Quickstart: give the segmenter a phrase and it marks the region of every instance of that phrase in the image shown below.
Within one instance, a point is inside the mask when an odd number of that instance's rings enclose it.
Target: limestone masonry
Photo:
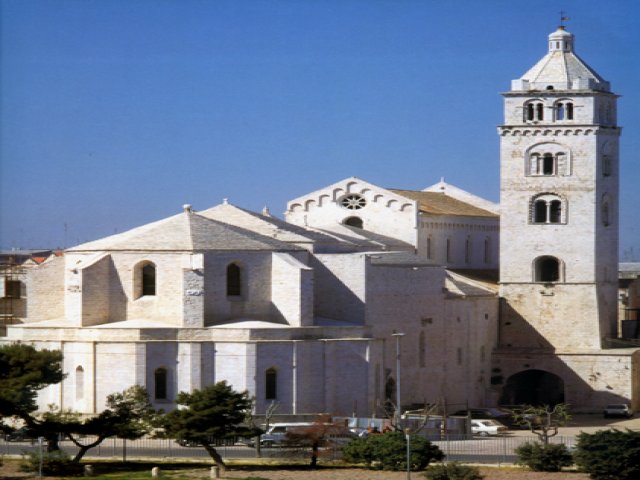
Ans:
[[[501,150],[501,195],[500,206],[442,181],[421,191],[388,189],[352,176],[288,202],[284,220],[224,203],[200,212],[187,205],[176,215],[116,235],[79,245],[28,269],[24,287],[26,307],[0,338],[0,342],[23,342],[64,352],[65,381],[42,392],[40,406],[51,404],[89,414],[103,410],[106,396],[135,384],[146,386],[156,408],[173,409],[176,394],[223,380],[255,397],[257,415],[278,401],[278,414],[330,413],[336,415],[381,416],[396,397],[396,333],[404,333],[400,346],[402,406],[437,402],[453,411],[471,406],[569,402],[575,411],[599,410],[606,403],[629,402],[640,408],[640,352],[637,338],[624,338],[618,315],[618,259],[619,135],[616,119],[617,94],[574,51],[574,36],[561,27],[549,36],[547,54],[504,93],[504,123],[498,128]],[[15,296],[15,282],[1,291],[3,297]]]

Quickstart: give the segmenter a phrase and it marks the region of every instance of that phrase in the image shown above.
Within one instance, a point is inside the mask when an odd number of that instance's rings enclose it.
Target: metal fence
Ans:
[[[447,460],[471,463],[483,463],[490,464],[513,463],[516,459],[515,449],[524,442],[539,441],[537,436],[520,436],[474,437],[449,435],[444,438],[431,441],[445,453]],[[210,458],[203,447],[186,447],[178,445],[174,440],[145,438],[133,441],[114,438],[109,438],[96,447],[88,451],[85,458],[94,458],[130,460],[145,460],[155,458],[178,460],[206,460]],[[224,459],[257,458],[256,449],[239,443],[232,445],[222,445],[215,447]],[[309,456],[309,450],[277,447],[275,448],[261,448],[261,458],[286,459],[302,459]],[[0,455],[19,455],[37,451],[40,447],[38,442],[8,442],[0,439]],[[60,444],[61,449],[70,455],[75,455],[79,449],[70,441],[65,439]],[[563,443],[570,448],[574,447],[575,437],[557,436],[550,439],[554,443]],[[327,459],[340,459],[339,450],[324,450],[321,454]],[[92,438],[83,438],[82,443],[90,443]]]

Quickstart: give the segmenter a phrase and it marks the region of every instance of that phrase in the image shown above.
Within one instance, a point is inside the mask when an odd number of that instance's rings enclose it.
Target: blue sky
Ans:
[[[501,93],[546,53],[547,35],[557,28],[561,8],[570,17],[566,28],[576,36],[576,52],[620,93],[618,122],[621,126],[621,254],[640,256],[640,54],[640,2],[629,0],[596,1],[366,0],[1,0],[0,245],[4,248],[64,247],[119,232],[177,213],[186,202],[199,211],[227,199],[238,206],[259,211],[266,204],[275,215],[285,211],[286,201],[352,175],[385,187],[421,190],[444,177],[450,183],[497,202],[499,195],[499,140],[495,129],[502,121]]]

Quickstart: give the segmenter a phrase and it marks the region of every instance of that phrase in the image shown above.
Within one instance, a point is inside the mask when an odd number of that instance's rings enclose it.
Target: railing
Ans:
[[[471,463],[485,463],[490,464],[513,463],[516,459],[515,449],[523,443],[538,441],[538,437],[533,435],[517,436],[474,437],[449,435],[442,439],[431,441],[445,453],[447,460]],[[178,445],[174,440],[145,438],[133,441],[114,438],[109,438],[96,447],[87,452],[85,458],[95,458],[131,460],[142,460],[151,458],[176,459],[191,459],[207,461],[211,459],[203,447],[186,447]],[[279,459],[301,459],[309,456],[309,449],[285,448],[281,447],[269,448],[262,447],[260,457]],[[257,458],[257,449],[238,443],[234,445],[222,445],[215,447],[224,459]],[[38,442],[8,442],[0,439],[0,455],[17,455],[37,451],[39,447]],[[575,437],[557,436],[550,439],[551,443],[563,443],[570,448],[574,447]],[[65,439],[60,444],[61,449],[70,455],[75,455],[79,449],[70,441]],[[321,453],[324,458],[339,459],[341,453],[337,450],[323,450]],[[82,439],[82,443],[89,443],[93,440],[89,437]]]

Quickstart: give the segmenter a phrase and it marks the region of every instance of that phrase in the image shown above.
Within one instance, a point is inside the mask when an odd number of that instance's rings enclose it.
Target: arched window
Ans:
[[[240,296],[242,291],[241,290],[241,270],[240,266],[235,263],[232,263],[227,266],[226,278],[227,282],[227,296]]]
[[[536,259],[534,265],[534,281],[548,283],[560,281],[560,263],[557,258],[550,256],[544,256]]]
[[[556,121],[573,120],[574,112],[574,107],[573,103],[569,102],[560,102],[555,105],[555,117]]]
[[[556,120],[560,121],[564,120],[565,114],[565,108],[563,103],[558,103],[556,107]]]
[[[526,107],[526,113],[525,120],[528,121],[533,121],[534,119],[534,105],[531,103],[529,103]]]
[[[529,176],[567,176],[571,175],[571,161],[570,152],[563,146],[555,142],[546,142],[534,146],[528,151],[525,157],[525,174]]]
[[[531,102],[527,103],[524,109],[524,121],[539,121],[543,120],[544,114],[544,107],[543,103],[539,102]]]
[[[560,200],[552,200],[549,204],[549,223],[561,223],[561,204]]]
[[[84,370],[82,366],[78,366],[75,371],[75,394],[76,400],[82,400],[84,397]]]
[[[547,219],[547,205],[546,201],[542,200],[536,200],[534,204],[534,223],[546,223]]]
[[[571,103],[567,103],[566,106],[566,116],[568,120],[573,120],[574,115],[574,111],[573,104]]]
[[[268,368],[265,373],[265,400],[273,400],[277,399],[277,372],[275,368]]]
[[[168,373],[166,368],[162,368],[157,368],[154,372],[154,398],[157,400],[168,400]]]
[[[147,295],[152,296],[156,295],[156,270],[155,265],[150,263],[143,266],[142,271],[142,295],[145,296]]]
[[[562,224],[566,223],[566,214],[562,199],[556,195],[547,193],[536,196],[532,199],[531,212],[531,223],[540,224]]]
[[[345,225],[351,226],[357,228],[363,229],[363,220],[359,217],[354,217],[348,217],[344,222]]]
[[[156,266],[153,262],[145,261],[137,264],[134,268],[134,286],[135,298],[139,298],[143,296],[155,296],[157,290],[156,285],[157,283]]]

